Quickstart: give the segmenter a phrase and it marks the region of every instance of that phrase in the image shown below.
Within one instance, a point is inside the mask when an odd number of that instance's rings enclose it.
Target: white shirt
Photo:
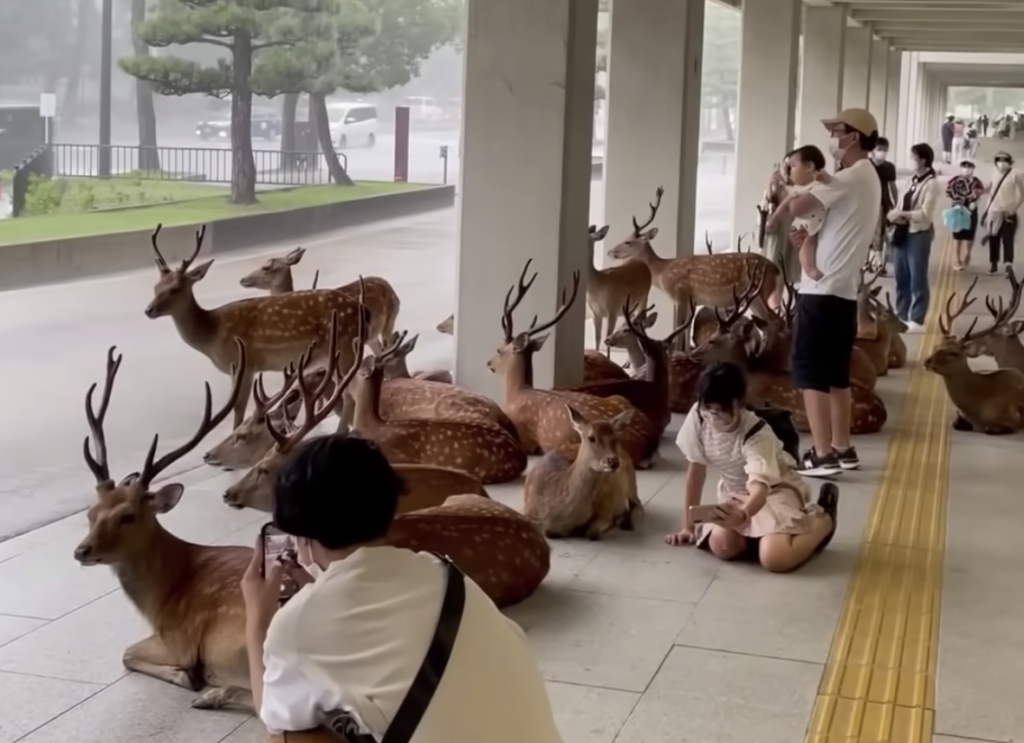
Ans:
[[[278,611],[270,626],[264,648],[264,690],[260,717],[271,732],[308,730],[317,726],[319,711],[347,710],[364,730],[380,741],[394,717],[424,659],[436,627],[446,585],[445,566],[432,555],[389,547],[360,548],[345,560],[334,562]],[[544,684],[525,634],[517,624],[503,615],[476,584],[467,577],[465,608],[454,649],[439,687],[412,740],[417,743],[561,743]]]
[[[821,229],[824,223],[827,212],[823,207],[818,207],[813,209],[808,213],[793,220],[793,227],[805,230],[808,235],[816,235]],[[792,190],[798,194],[808,193],[821,184],[817,181],[805,186],[791,186]]]
[[[860,270],[866,259],[878,224],[881,199],[881,183],[875,167],[869,159],[865,158],[835,174],[830,183],[818,185],[811,193],[828,212],[818,236],[816,266],[825,275],[818,282],[803,274],[799,288],[800,294],[831,295],[856,301],[860,279]]]
[[[990,197],[991,201],[989,208],[989,212],[1003,212],[1009,214],[1014,214],[1019,210],[1024,199],[1024,191],[1017,171],[1011,169],[999,189],[995,191],[997,185],[1004,176],[999,172],[993,180],[991,188],[996,192]]]

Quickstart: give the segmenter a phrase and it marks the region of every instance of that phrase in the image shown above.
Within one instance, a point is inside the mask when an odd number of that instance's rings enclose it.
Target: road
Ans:
[[[216,402],[227,393],[228,383],[205,359],[181,343],[170,319],[148,320],[143,313],[156,279],[156,270],[143,270],[99,279],[0,294],[0,346],[5,350],[0,400],[4,423],[0,430],[0,540],[85,508],[92,494],[92,482],[82,460],[81,445],[87,431],[82,410],[84,394],[90,384],[102,380],[106,348],[115,343],[124,360],[108,418],[108,441],[115,478],[139,469],[153,433],[160,432],[162,447],[171,447],[189,437],[201,413],[203,382],[211,381]],[[360,274],[386,276],[402,298],[400,325],[421,336],[411,365],[414,369],[449,368],[455,351],[452,338],[438,334],[434,326],[452,311],[456,276],[456,222],[455,209],[405,220],[361,226],[300,242],[308,251],[296,271],[296,285],[308,285],[319,268],[321,287],[346,283]],[[266,256],[294,247],[293,242],[277,248],[219,258],[196,292],[205,307],[253,295],[237,285],[240,277],[262,264]],[[700,174],[698,236],[708,229],[719,246],[727,243],[732,195],[731,179],[719,172],[721,166],[707,165]],[[603,212],[603,188],[596,181],[591,196],[595,222]],[[189,468],[200,463],[196,454],[181,464]]]

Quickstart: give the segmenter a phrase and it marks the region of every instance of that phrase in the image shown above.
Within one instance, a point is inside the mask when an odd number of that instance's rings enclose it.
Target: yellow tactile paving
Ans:
[[[951,268],[951,242],[946,247],[933,288],[933,299],[918,357],[912,366],[903,408],[892,433],[880,485],[874,501],[804,743],[931,743],[933,733],[935,680],[948,487],[951,410],[941,378],[924,370],[921,364],[938,340],[938,320],[946,295],[957,288],[957,275]]]

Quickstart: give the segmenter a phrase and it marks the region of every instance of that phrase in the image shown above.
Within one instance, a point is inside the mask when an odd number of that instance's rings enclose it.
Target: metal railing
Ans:
[[[12,217],[18,217],[24,210],[32,176],[48,177],[53,173],[51,145],[43,145],[35,150],[19,164],[15,167],[12,186]]]
[[[134,145],[52,144],[52,172],[54,176],[73,177],[101,177],[101,154],[109,154],[110,176],[131,175],[143,180],[194,181],[216,183],[228,183],[232,182],[233,154],[230,148],[196,147],[143,147]],[[253,150],[257,185],[297,186],[323,185],[330,183],[330,177],[323,155],[318,152],[301,151]],[[344,168],[349,168],[345,153],[337,153]],[[159,162],[158,170],[151,167]],[[140,168],[140,163],[150,166]]]

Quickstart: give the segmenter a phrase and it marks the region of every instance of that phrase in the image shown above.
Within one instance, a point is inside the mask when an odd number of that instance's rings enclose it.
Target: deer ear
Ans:
[[[210,260],[189,269],[185,275],[188,279],[194,282],[202,280],[205,276],[215,259],[210,259]]]
[[[658,318],[658,314],[656,311],[647,314],[644,319],[643,325],[644,329],[648,329],[652,327],[656,322]]]
[[[650,241],[654,240],[658,233],[660,228],[654,227],[649,230],[640,237],[646,241]]]
[[[581,429],[588,423],[585,417],[577,410],[567,403],[565,406],[572,424],[577,431],[578,432],[582,433]]]
[[[608,233],[610,226],[606,225],[598,229],[595,229],[591,234],[591,239],[596,242],[605,239]]]
[[[302,247],[297,247],[286,255],[284,260],[287,265],[291,266],[296,264],[303,258],[306,249]]]
[[[1015,320],[1010,323],[1011,332],[1015,335],[1018,335],[1024,331],[1024,321],[1019,320]]]
[[[400,354],[405,355],[411,354],[414,349],[415,349],[418,338],[418,334],[413,336],[404,342],[401,347],[399,351]]]
[[[877,298],[881,292],[883,287],[881,286],[876,286],[870,290],[870,297]]]
[[[170,483],[153,492],[146,492],[145,500],[150,506],[155,513],[162,514],[169,512],[178,504],[184,492],[184,485],[177,483]]]
[[[610,425],[617,431],[621,432],[628,428],[630,422],[633,416],[633,408],[627,408],[614,417],[609,421]]]
[[[532,351],[536,353],[540,351],[549,337],[549,334],[545,334],[539,336],[533,337],[529,339],[529,345]]]

